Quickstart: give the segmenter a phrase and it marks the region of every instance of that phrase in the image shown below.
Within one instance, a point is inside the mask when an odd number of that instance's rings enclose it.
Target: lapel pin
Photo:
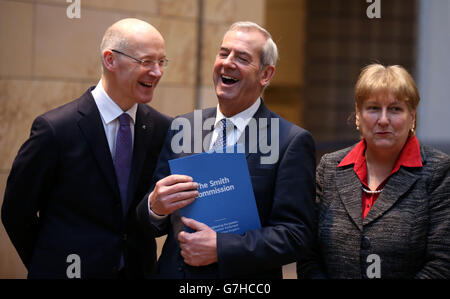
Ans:
[[[146,130],[145,129],[147,128],[146,125],[142,125],[142,129]]]

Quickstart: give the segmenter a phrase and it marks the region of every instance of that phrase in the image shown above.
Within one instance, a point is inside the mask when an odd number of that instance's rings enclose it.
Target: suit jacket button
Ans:
[[[361,245],[362,249],[369,249],[371,246],[371,242],[369,237],[365,236],[362,239]]]
[[[123,234],[122,239],[124,240],[122,241],[127,241],[127,234]]]

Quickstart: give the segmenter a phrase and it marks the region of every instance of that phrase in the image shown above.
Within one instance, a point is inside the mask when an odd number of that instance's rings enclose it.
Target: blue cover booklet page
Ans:
[[[226,153],[206,152],[168,161],[172,174],[190,175],[199,185],[198,189],[199,195],[194,202],[180,210],[181,215],[190,218],[194,219],[207,225],[219,233],[232,233],[243,234],[248,230],[255,229],[259,229],[261,226],[252,187],[247,164],[244,153]],[[191,233],[192,229],[184,227]]]

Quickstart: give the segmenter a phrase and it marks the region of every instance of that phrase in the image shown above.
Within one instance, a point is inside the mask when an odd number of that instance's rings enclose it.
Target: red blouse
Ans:
[[[388,179],[401,168],[399,166],[410,167],[421,167],[423,166],[420,153],[420,149],[418,139],[414,136],[410,136],[400,154],[389,176],[378,186],[376,190],[380,190],[383,189]],[[338,167],[346,166],[354,163],[354,170],[364,187],[369,190],[367,176],[367,168],[365,154],[366,144],[364,138],[349,152],[339,164]],[[362,217],[365,218],[373,205],[381,193],[370,194],[366,192],[362,191]]]

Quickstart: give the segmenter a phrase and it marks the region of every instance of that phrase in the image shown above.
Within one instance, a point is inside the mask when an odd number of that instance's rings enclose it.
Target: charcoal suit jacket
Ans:
[[[37,117],[32,125],[30,137],[21,147],[15,160],[8,178],[2,210],[2,221],[11,240],[28,271],[28,278],[67,278],[68,267],[79,261],[81,278],[117,278],[120,258],[123,253],[125,264],[125,270],[129,277],[147,277],[151,275],[156,258],[156,244],[153,236],[137,225],[135,210],[137,204],[147,190],[171,119],[146,105],[138,104],[136,115],[133,156],[127,202],[128,207],[122,207],[119,190],[112,158],[100,114],[91,93],[92,87],[79,98]],[[128,211],[123,215],[124,208]],[[75,254],[79,259],[72,258]]]

